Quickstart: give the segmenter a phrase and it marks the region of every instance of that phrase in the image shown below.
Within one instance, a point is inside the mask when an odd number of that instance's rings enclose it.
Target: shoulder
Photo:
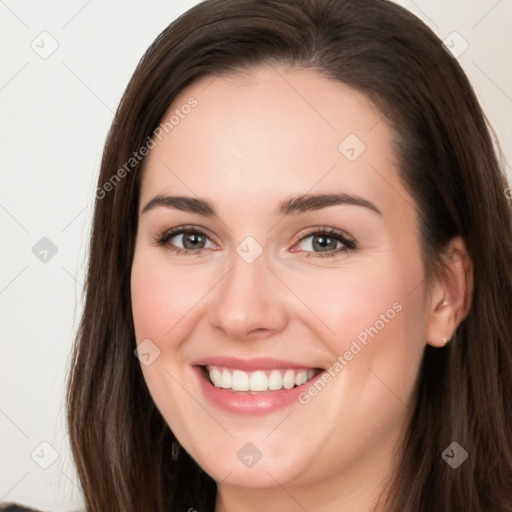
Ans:
[[[43,512],[41,511],[36,509],[25,507],[25,506],[14,503],[1,503],[0,506],[0,511],[3,512]]]
[[[0,512],[43,512],[43,511],[16,503],[0,503]],[[84,510],[74,511],[72,512],[86,512],[85,509]]]
[[[37,509],[31,508],[15,503],[0,503],[0,512],[43,512]]]

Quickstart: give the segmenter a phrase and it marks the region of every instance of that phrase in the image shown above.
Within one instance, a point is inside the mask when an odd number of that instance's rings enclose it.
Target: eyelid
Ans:
[[[205,228],[195,225],[183,225],[179,226],[158,232],[155,237],[155,242],[163,246],[171,237],[175,236],[189,232],[197,232],[202,234],[212,241],[215,245],[219,246],[211,232]],[[189,249],[190,251],[195,250],[193,249]]]
[[[338,253],[356,249],[358,243],[355,238],[345,231],[340,229],[329,226],[316,226],[307,228],[297,235],[297,239],[292,246],[292,248],[304,240],[311,236],[324,234],[330,235],[344,245],[344,248],[324,252],[306,251],[300,250],[291,252],[304,253],[308,256],[313,255],[317,255],[314,257],[333,256]],[[159,246],[165,246],[170,239],[176,236],[192,232],[200,233],[205,236],[215,245],[219,247],[221,246],[215,241],[215,237],[205,228],[195,225],[183,225],[159,232],[155,237],[155,243]],[[181,248],[173,246],[172,250],[183,251],[187,254],[192,253],[198,254],[208,248],[190,249]]]
[[[320,259],[330,257],[340,256],[344,254],[358,249],[358,243],[356,239],[345,231],[340,229],[327,226],[318,226],[300,235],[295,243],[291,248],[291,252],[297,253],[299,256],[309,258],[318,258]],[[319,236],[324,235],[340,243],[342,247],[328,251],[319,251],[319,252],[300,249],[293,250],[293,248],[314,235]]]
[[[298,241],[299,241],[308,236],[319,233],[330,233],[339,235],[349,240],[356,240],[349,233],[341,229],[330,227],[332,226],[312,226],[314,227],[307,228],[298,234]]]

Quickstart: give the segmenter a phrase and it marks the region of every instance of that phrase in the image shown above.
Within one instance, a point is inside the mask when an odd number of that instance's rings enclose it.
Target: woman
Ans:
[[[89,511],[274,511],[512,511],[512,341],[509,326],[512,315],[511,222],[506,179],[498,163],[484,115],[460,66],[425,25],[400,6],[379,0],[212,0],[195,6],[170,25],[147,50],[126,90],[107,141],[97,189],[84,313],[76,343],[68,390],[68,418],[72,447]]]

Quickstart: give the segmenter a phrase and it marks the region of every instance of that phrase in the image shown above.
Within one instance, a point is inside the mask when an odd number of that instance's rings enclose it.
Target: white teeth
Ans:
[[[221,380],[220,387],[225,388],[227,389],[232,387],[232,381],[231,374],[227,369],[223,369],[221,377]]]
[[[249,376],[244,372],[240,370],[234,370],[232,377],[232,389],[236,391],[249,391]]]
[[[222,376],[220,371],[215,367],[211,369],[210,373],[210,377],[212,381],[216,387],[223,387],[221,386],[222,380]]]
[[[267,377],[263,371],[256,371],[251,374],[249,384],[249,389],[252,391],[266,391],[268,388],[268,381]]]
[[[259,370],[252,372],[247,372],[240,370],[232,370],[222,367],[208,366],[207,369],[209,373],[210,379],[214,386],[219,388],[230,389],[234,391],[249,391],[256,392],[269,391],[274,391],[282,389],[290,389],[296,386],[302,385],[316,375],[315,371],[311,369],[293,370],[295,369],[265,371]]]
[[[271,390],[278,390],[282,388],[283,386],[282,378],[281,373],[279,370],[273,370],[268,378],[268,389]]]
[[[301,371],[297,373],[295,377],[295,385],[300,385],[304,384],[307,380],[307,372],[305,371]]]
[[[284,376],[283,381],[283,385],[285,389],[290,389],[294,387],[295,381],[295,372],[292,370],[287,370]]]

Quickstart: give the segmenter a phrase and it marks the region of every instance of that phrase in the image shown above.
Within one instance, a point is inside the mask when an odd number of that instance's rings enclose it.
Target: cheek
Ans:
[[[183,390],[177,382],[184,382],[187,377],[178,363],[180,355],[180,341],[183,337],[181,330],[184,323],[179,323],[180,319],[184,318],[191,307],[197,300],[194,286],[187,284],[187,272],[169,272],[169,267],[141,248],[135,255],[131,275],[131,289],[132,311],[137,345],[148,338],[161,351],[151,364],[141,364],[141,368],[146,384],[156,406],[160,411],[168,424],[181,439],[188,439],[189,435],[183,418],[194,418],[196,405]],[[179,327],[172,331],[177,322]],[[175,335],[179,330],[180,336]]]
[[[380,265],[376,264],[362,271],[354,268],[344,268],[327,274],[314,276],[306,275],[296,277],[294,290],[310,308],[313,314],[320,319],[326,328],[323,332],[328,333],[327,338],[343,347],[343,342],[354,338],[361,334],[360,338],[364,340],[364,333],[372,327],[376,327],[380,332],[394,324],[413,323],[412,319],[421,313],[423,305],[421,294],[422,287],[417,285],[422,282],[423,274],[421,265],[412,261],[396,266],[383,261]]]
[[[361,383],[373,379],[370,369],[394,389],[402,389],[405,401],[412,390],[425,344],[425,335],[427,320],[422,284],[424,277],[423,267],[419,254],[404,253],[390,258],[375,259],[373,265],[364,265],[364,272],[354,267],[340,270],[333,279],[332,274],[314,280],[315,286],[311,286],[311,279],[303,278],[297,290],[308,304],[314,305],[313,312],[321,320],[324,327],[320,327],[323,341],[332,355],[334,364],[338,356],[343,357],[343,369],[348,368],[353,378],[361,378]]]
[[[190,282],[188,270],[169,272],[169,268],[157,261],[136,254],[131,272],[131,289],[132,311],[137,343],[146,338],[154,339],[157,344],[159,339],[168,338],[167,333],[185,316],[197,300],[197,286]]]
[[[170,315],[166,306],[169,302],[169,298],[170,292],[162,279],[154,269],[148,268],[143,268],[143,266],[134,264],[132,271],[131,284],[132,310],[137,342],[139,343],[143,338],[158,339],[164,331],[166,327],[166,317]],[[167,330],[170,326],[171,325],[167,325]]]

